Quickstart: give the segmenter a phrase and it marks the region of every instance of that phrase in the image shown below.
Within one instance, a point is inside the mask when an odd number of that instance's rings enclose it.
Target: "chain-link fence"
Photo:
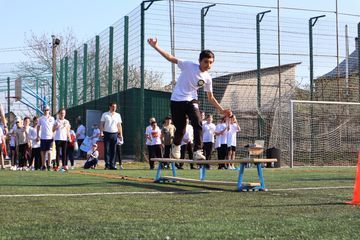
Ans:
[[[141,137],[148,118],[155,114],[147,109],[151,105],[145,100],[145,89],[169,93],[180,71],[165,60],[145,42],[148,37],[157,37],[161,47],[182,59],[197,61],[199,52],[204,48],[212,50],[215,54],[215,63],[211,72],[214,82],[214,93],[222,106],[231,108],[237,117],[242,129],[238,137],[239,152],[241,156],[244,145],[252,143],[257,139],[264,139],[266,147],[277,147],[286,153],[289,140],[288,131],[281,125],[289,119],[288,103],[290,99],[333,101],[359,101],[359,58],[356,48],[355,39],[359,34],[358,15],[311,9],[305,9],[277,6],[275,1],[262,6],[246,5],[234,3],[208,3],[193,1],[178,0],[174,1],[144,1],[141,5],[62,60],[60,66],[60,101],[61,105],[75,110],[77,106],[129,89],[139,89],[137,103],[130,112],[136,116],[132,120],[136,121],[136,128],[124,130],[135,132],[139,139],[138,145],[144,145]],[[203,111],[218,116],[200,90],[199,96]],[[117,98],[120,107],[125,103],[121,98]],[[107,105],[98,106],[107,111]],[[288,160],[285,153],[284,159]]]

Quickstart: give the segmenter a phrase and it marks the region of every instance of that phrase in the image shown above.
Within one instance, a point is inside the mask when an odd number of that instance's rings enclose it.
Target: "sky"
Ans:
[[[84,42],[96,35],[127,14],[140,5],[142,0],[63,0],[54,2],[45,0],[0,0],[0,64],[5,63],[19,62],[22,58],[21,52],[15,51],[6,52],[6,48],[16,48],[25,46],[25,39],[26,35],[30,36],[32,32],[40,35],[44,33],[49,35],[49,42],[51,42],[51,35],[64,32],[69,28],[73,31],[79,42]]]

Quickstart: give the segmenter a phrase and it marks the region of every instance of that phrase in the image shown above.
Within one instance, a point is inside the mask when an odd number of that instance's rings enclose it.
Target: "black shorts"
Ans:
[[[16,147],[14,146],[10,146],[10,150],[12,151],[16,151]]]
[[[52,149],[53,143],[53,139],[41,139],[40,146],[41,151],[48,151]]]
[[[229,148],[228,146],[228,151],[236,151],[236,147],[234,146],[230,146]]]

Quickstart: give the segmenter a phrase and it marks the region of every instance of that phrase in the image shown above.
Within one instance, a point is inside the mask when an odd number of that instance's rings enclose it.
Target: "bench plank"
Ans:
[[[268,159],[258,158],[250,159],[230,160],[197,160],[197,161],[186,159],[182,159],[162,158],[153,158],[152,161],[159,162],[167,162],[172,163],[170,162],[179,163],[184,163],[201,164],[205,164],[214,165],[218,164],[235,163],[266,163],[277,162],[277,159],[273,158]]]
[[[237,182],[220,181],[210,180],[203,180],[203,181],[196,179],[185,178],[169,176],[165,176],[160,179],[161,180],[169,180],[182,182],[201,183],[205,184],[224,185],[230,185],[232,186],[237,185]],[[244,187],[258,187],[262,185],[259,183],[253,183],[243,182],[242,185]]]

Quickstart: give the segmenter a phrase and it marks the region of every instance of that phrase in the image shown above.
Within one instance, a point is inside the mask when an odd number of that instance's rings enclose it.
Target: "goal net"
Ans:
[[[292,100],[290,104],[290,137],[289,152],[290,154],[289,165],[294,166],[305,165],[309,166],[313,165],[318,166],[326,165],[328,166],[355,165],[357,161],[357,153],[360,143],[360,103],[348,102],[303,101],[299,100]]]

